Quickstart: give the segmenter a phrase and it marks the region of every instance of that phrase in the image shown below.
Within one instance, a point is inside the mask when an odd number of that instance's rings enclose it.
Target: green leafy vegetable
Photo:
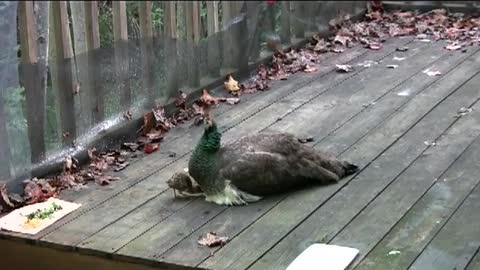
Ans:
[[[27,217],[28,221],[34,219],[41,219],[52,218],[53,213],[57,211],[62,209],[62,207],[54,202],[53,201],[51,207],[47,208],[42,209],[44,210],[39,209],[27,215]]]

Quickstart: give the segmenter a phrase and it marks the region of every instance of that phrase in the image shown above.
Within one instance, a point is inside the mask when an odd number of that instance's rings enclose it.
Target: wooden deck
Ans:
[[[480,269],[480,185],[480,138],[480,53],[477,47],[470,47],[466,53],[446,51],[442,42],[423,42],[407,37],[388,40],[382,50],[374,51],[356,47],[342,54],[327,54],[317,73],[293,75],[288,81],[277,81],[269,91],[243,96],[240,104],[234,106],[222,105],[213,111],[224,135],[224,143],[232,142],[241,136],[259,132],[286,131],[302,136],[313,136],[315,148],[331,152],[360,166],[360,172],[336,185],[317,187],[272,197],[244,207],[222,207],[207,203],[202,199],[174,199],[172,190],[167,189],[166,181],[173,173],[186,167],[190,152],[201,134],[202,127],[191,127],[188,123],[171,131],[161,146],[161,151],[143,158],[120,173],[122,180],[106,187],[93,186],[86,190],[65,192],[63,198],[83,204],[81,208],[35,236],[29,237],[1,232],[8,239],[23,239],[30,244],[144,264],[150,263],[161,269],[276,270],[283,269],[309,245],[316,242],[337,244],[358,248],[361,252],[350,269],[436,269]],[[196,244],[199,237],[211,231],[228,236],[232,240],[222,248],[207,248]],[[336,73],[335,64],[352,64],[356,69],[349,73]],[[471,107],[473,111],[459,118],[458,112],[461,107]],[[429,76],[422,72],[427,69],[441,71],[441,76]],[[379,61],[369,67],[356,65],[366,61]],[[409,46],[406,52],[395,51],[400,46]],[[390,64],[399,65],[394,69],[386,68]]]

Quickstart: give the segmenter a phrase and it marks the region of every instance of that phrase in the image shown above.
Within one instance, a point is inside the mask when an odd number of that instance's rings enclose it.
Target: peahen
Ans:
[[[222,205],[242,205],[260,200],[265,195],[289,191],[299,187],[314,183],[321,184],[337,183],[341,178],[357,172],[358,167],[348,162],[340,160],[317,151],[311,147],[303,144],[294,136],[288,133],[266,134],[261,134],[246,136],[231,144],[221,147],[221,135],[214,121],[207,117],[206,125],[203,135],[196,146],[190,158],[188,165],[188,173],[176,173],[169,181],[169,186],[175,188],[180,183],[196,181],[200,187],[207,201]]]

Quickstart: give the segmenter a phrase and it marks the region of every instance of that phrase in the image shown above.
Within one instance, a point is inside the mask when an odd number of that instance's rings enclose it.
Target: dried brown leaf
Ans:
[[[228,75],[226,80],[224,82],[224,87],[229,93],[234,94],[238,94],[238,93],[241,89],[239,86],[238,82],[230,75]]]
[[[224,245],[228,242],[229,238],[225,236],[219,236],[214,232],[209,232],[203,237],[198,240],[198,243],[201,245],[209,247],[223,246]]]
[[[15,206],[10,200],[6,185],[7,184],[3,184],[0,188],[0,193],[2,201],[9,207],[14,208]],[[1,201],[0,204],[1,206]]]
[[[146,144],[144,150],[145,153],[149,154],[154,152],[158,150],[159,150],[159,144],[155,144],[149,143],[151,144]]]
[[[343,65],[337,64],[336,66],[336,70],[339,72],[343,72],[347,73],[352,71],[353,69],[353,67],[349,65]]]
[[[306,65],[303,70],[304,72],[309,73],[313,73],[318,71],[318,68],[314,67],[315,66]]]
[[[186,107],[187,94],[182,91],[179,91],[179,94],[175,100],[175,105],[178,109],[179,108],[185,109]]]
[[[203,93],[200,99],[202,103],[208,106],[213,105],[215,105],[219,103],[220,101],[218,98],[213,96],[209,94],[208,90],[204,89],[203,92]]]

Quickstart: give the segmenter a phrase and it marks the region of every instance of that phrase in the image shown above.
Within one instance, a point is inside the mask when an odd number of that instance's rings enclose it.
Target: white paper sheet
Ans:
[[[322,244],[313,244],[305,250],[288,266],[286,270],[345,270],[351,262],[352,262],[359,252],[359,250],[354,248]]]

